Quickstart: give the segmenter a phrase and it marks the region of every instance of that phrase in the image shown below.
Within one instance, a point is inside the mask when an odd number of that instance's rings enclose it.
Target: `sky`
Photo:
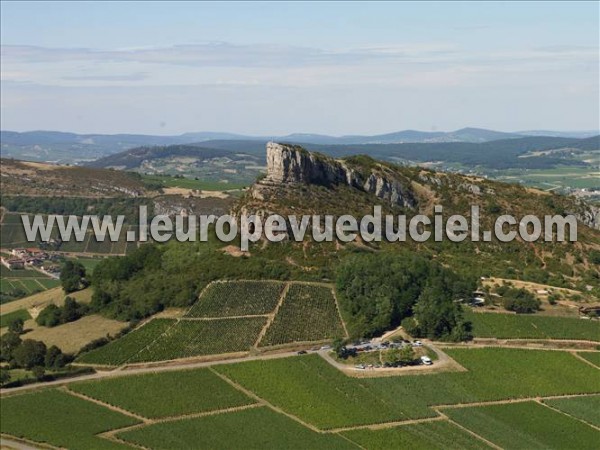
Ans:
[[[201,131],[217,131],[261,135],[281,135],[290,133],[375,134],[409,129],[449,131],[469,126],[506,131],[533,130],[597,130],[600,126],[599,58],[600,2],[277,2],[1,2],[1,77],[0,126],[4,131],[54,130],[84,133],[136,133],[169,135]]]

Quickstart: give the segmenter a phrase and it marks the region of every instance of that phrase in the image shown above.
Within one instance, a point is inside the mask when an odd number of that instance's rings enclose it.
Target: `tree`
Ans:
[[[61,310],[56,304],[50,304],[42,310],[36,318],[36,323],[41,326],[52,327],[59,325],[61,322]]]
[[[333,350],[335,353],[339,358],[343,358],[345,355],[346,348],[345,344],[344,339],[343,339],[339,337],[335,339],[334,340],[332,346]]]
[[[15,365],[22,368],[30,369],[36,366],[42,366],[45,364],[46,346],[43,342],[27,339],[22,341],[20,345],[12,352],[12,355]]]
[[[38,381],[42,381],[44,377],[45,373],[45,368],[42,366],[34,366],[31,370],[33,374],[36,378]]]
[[[51,346],[47,351],[45,357],[45,367],[52,370],[57,370],[65,366],[69,359],[57,346]]]
[[[80,262],[66,261],[61,270],[60,280],[64,291],[67,293],[73,292],[87,286],[87,282],[85,278],[86,274],[85,268]]]
[[[403,329],[411,336],[421,336],[422,334],[417,321],[414,317],[408,317],[403,320],[401,324]]]
[[[353,336],[371,336],[380,334],[384,331],[395,327],[412,314],[413,308],[426,286],[437,279],[443,280],[443,286],[450,298],[465,298],[472,293],[475,286],[475,277],[462,277],[434,262],[413,253],[402,253],[400,254],[361,254],[350,257],[343,261],[337,272],[336,284],[341,306],[349,316],[348,325]]]
[[[13,357],[14,350],[20,346],[22,341],[20,337],[17,333],[11,332],[6,332],[0,339],[0,360],[5,361],[11,361]]]
[[[60,323],[66,323],[71,322],[77,320],[84,315],[86,308],[82,305],[78,304],[73,298],[67,296],[65,299],[65,302],[61,309],[60,314]]]
[[[513,311],[517,313],[534,313],[540,309],[541,303],[532,293],[524,289],[511,288],[505,292],[503,299],[503,305],[506,310]]]
[[[11,378],[11,377],[10,373],[8,369],[3,367],[4,368],[0,368],[0,385],[3,385],[9,382]]]
[[[16,318],[10,322],[8,327],[9,331],[20,335],[21,334],[23,333],[24,326],[24,322],[22,318]]]
[[[418,301],[414,309],[415,314],[415,318],[418,324],[418,337],[425,337],[437,340],[450,340],[454,341],[467,340],[471,338],[470,330],[471,326],[469,322],[465,321],[462,314],[462,308],[460,304],[454,302],[454,298],[450,294],[445,286],[445,282],[443,278],[436,278],[425,288]]]

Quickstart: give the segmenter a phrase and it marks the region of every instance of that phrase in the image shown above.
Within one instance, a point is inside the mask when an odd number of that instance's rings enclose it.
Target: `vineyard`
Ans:
[[[476,337],[489,338],[527,338],[550,339],[574,339],[600,341],[600,322],[593,320],[584,320],[576,318],[529,315],[503,314],[497,313],[475,313],[467,310],[464,317],[473,323],[473,332]]]
[[[578,355],[590,362],[599,368],[600,368],[600,352],[580,352],[582,353],[578,353]]]
[[[344,331],[333,294],[331,289],[327,287],[303,284],[291,284],[280,308],[273,322],[268,329],[260,344],[262,346],[268,346],[296,342],[317,341],[346,336]]]
[[[597,370],[567,352],[517,349],[487,348],[483,349],[448,349],[447,353],[469,371],[463,372],[451,372],[427,375],[357,379],[347,377],[316,355],[265,361],[254,361],[231,365],[218,366],[217,370],[271,403],[320,428],[330,428],[377,423],[384,421],[415,419],[436,416],[430,405],[465,403],[537,396],[600,392],[600,380]]]
[[[92,364],[119,365],[126,363],[150,362],[238,352],[247,352],[254,347],[264,329],[268,326],[260,343],[261,347],[300,342],[321,341],[346,336],[331,287],[304,283],[265,281],[212,282],[203,292],[198,300],[182,319],[153,319],[149,323],[117,340],[81,356],[77,362]],[[282,304],[277,307],[283,295]]]
[[[57,250],[63,252],[89,253],[108,254],[125,254],[128,247],[134,248],[135,244],[126,242],[126,231],[137,227],[124,225],[119,238],[119,242],[112,242],[107,238],[102,242],[96,241],[90,228],[81,242],[72,239],[67,242],[62,242]],[[3,217],[1,225],[1,244],[3,248],[29,247],[36,244],[27,241],[20,214],[12,213],[6,213]],[[59,238],[59,229],[55,222],[52,228],[51,238]],[[33,220],[33,214],[28,214],[31,223]],[[46,214],[43,219],[47,219]]]
[[[186,418],[174,422],[158,423],[116,435],[121,439],[148,448],[173,449],[208,449],[219,450],[242,449],[299,449],[330,450],[357,449],[354,445],[336,435],[321,434],[307,428],[287,417],[277,413],[266,407],[258,407],[225,414],[220,414],[197,418]]]
[[[376,430],[363,429],[352,431],[344,432],[343,435],[365,448],[371,450],[387,450],[393,448],[399,449],[404,448],[414,450],[481,450],[490,448],[485,443],[449,422],[444,421],[433,422],[399,426],[391,428]]]
[[[577,397],[561,399],[544,400],[544,403],[565,413],[591,424],[600,428],[600,395],[596,395],[594,396]]]
[[[582,422],[534,402],[523,402],[510,404],[447,409],[443,410],[452,420],[503,448],[540,449],[597,449],[600,438],[600,432]]]
[[[137,420],[61,391],[48,389],[42,391],[10,397],[2,397],[2,408],[0,408],[0,431],[16,437],[29,439],[50,444],[56,447],[77,449],[118,450],[126,447],[118,443],[95,436],[101,432],[136,424]]]
[[[72,384],[69,389],[73,391],[115,406],[148,418],[158,418],[197,413],[247,405],[255,402],[239,391],[235,389],[207,369],[177,371],[173,373],[154,373],[124,377],[120,377],[94,382],[84,382]],[[140,395],[141,392],[153,393],[151,395]]]
[[[155,319],[120,338],[101,347],[84,354],[77,359],[77,362],[81,363],[116,366],[124,363],[134,356],[152,342],[161,336],[167,329],[175,324],[175,320],[163,319]]]
[[[268,319],[260,317],[253,318],[220,319],[212,320],[190,320],[182,319],[170,328],[155,341],[127,361],[129,362],[148,362],[236,352],[246,352],[252,347],[262,329]]]
[[[219,282],[213,283],[204,291],[199,299],[186,315],[190,317],[223,317],[253,315],[264,315],[272,313],[276,306],[285,287],[285,283],[270,281],[242,281],[232,282]]]

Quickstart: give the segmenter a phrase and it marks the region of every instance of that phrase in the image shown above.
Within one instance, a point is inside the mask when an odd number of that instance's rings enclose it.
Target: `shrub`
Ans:
[[[503,305],[506,310],[513,311],[517,313],[534,313],[540,309],[541,302],[530,292],[524,289],[519,289],[511,288],[505,294],[503,300]]]

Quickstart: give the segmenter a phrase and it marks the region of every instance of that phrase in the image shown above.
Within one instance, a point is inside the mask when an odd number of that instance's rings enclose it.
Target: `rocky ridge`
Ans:
[[[409,185],[405,180],[399,180],[391,171],[387,172],[383,166],[377,165],[371,168],[370,172],[360,171],[351,167],[344,161],[331,158],[317,153],[309,152],[298,146],[286,145],[270,142],[267,146],[267,176],[254,186],[253,197],[260,199],[263,188],[269,186],[291,184],[312,184],[326,186],[344,184],[371,194],[393,205],[413,209],[417,208],[417,202]]]

